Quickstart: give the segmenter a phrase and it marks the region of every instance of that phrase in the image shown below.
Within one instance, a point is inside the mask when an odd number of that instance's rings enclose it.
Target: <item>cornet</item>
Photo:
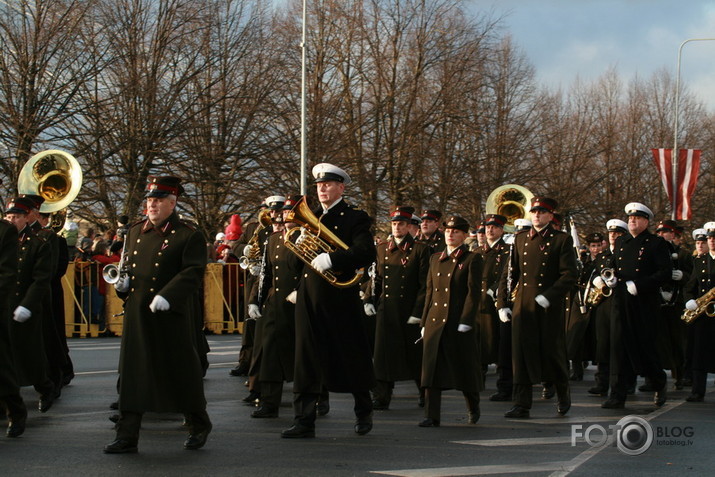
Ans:
[[[124,279],[128,272],[124,263],[126,255],[126,242],[124,242],[124,247],[123,245],[120,261],[118,265],[112,264],[106,264],[102,271],[102,276],[106,283],[111,284],[115,284]]]

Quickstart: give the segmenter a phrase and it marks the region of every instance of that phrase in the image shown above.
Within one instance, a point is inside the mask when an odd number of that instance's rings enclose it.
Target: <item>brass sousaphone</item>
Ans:
[[[508,219],[503,231],[509,233],[513,233],[515,229],[514,222],[516,219],[525,218],[529,209],[531,200],[534,195],[525,187],[514,184],[508,184],[495,188],[487,198],[486,207],[486,214],[499,214],[504,216]]]
[[[44,213],[52,213],[52,228],[62,227],[65,219],[64,209],[77,197],[82,185],[82,172],[78,161],[69,153],[59,150],[49,150],[33,155],[23,167],[18,178],[18,194],[26,194],[39,195],[45,199],[39,210]]]

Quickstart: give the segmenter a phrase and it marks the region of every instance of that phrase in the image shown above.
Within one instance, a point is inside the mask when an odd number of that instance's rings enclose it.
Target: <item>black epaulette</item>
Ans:
[[[190,230],[195,231],[197,230],[198,224],[195,223],[187,220],[180,219],[179,222],[181,225],[185,226],[190,229]]]
[[[133,223],[127,227],[127,231],[137,226],[143,226],[148,220],[148,218],[144,218]]]

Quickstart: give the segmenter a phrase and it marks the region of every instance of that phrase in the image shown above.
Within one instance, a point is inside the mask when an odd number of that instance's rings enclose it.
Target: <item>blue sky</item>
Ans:
[[[657,70],[664,68],[675,75],[679,45],[685,40],[692,38],[715,38],[715,1],[682,0],[467,0],[468,5],[476,11],[494,10],[495,15],[505,15],[502,24],[535,67],[539,81],[548,86],[568,88],[578,75],[584,81],[597,78],[613,66],[625,82],[635,76],[648,78]],[[709,107],[710,111],[715,111],[715,41],[689,43],[684,47],[681,62],[681,82]]]

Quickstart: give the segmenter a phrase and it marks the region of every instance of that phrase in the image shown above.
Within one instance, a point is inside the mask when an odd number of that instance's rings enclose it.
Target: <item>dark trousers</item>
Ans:
[[[605,362],[599,362],[597,366],[597,370],[595,374],[595,378],[596,386],[603,389],[608,390],[610,383],[610,367],[609,363]]]
[[[513,386],[512,353],[512,341],[511,337],[512,331],[512,327],[511,322],[504,323],[500,321],[499,330],[499,343],[497,369],[497,379],[496,383],[497,389],[500,393],[511,395]]]
[[[698,394],[703,395],[706,393],[706,389],[707,373],[703,371],[696,370],[692,370],[692,394]]]
[[[531,409],[533,401],[533,385],[519,384],[515,384],[513,388],[513,399],[514,405],[522,407],[527,409]],[[559,380],[549,384],[555,386],[557,397],[560,402],[570,399],[570,391],[568,381]]]
[[[302,392],[298,393],[294,393],[294,423],[311,428],[315,428],[316,412],[316,404],[321,397],[321,393],[315,393]],[[360,391],[352,394],[354,398],[354,411],[357,419],[361,419],[370,416],[373,410],[372,400],[369,391]]]
[[[261,405],[272,410],[276,410],[280,407],[283,388],[283,382],[271,381],[260,381]]]
[[[375,386],[372,391],[374,400],[382,402],[388,406],[391,400],[394,386],[394,382],[387,381],[377,380]]]
[[[612,382],[611,397],[625,402],[628,389],[632,384],[636,380],[637,376],[629,361],[621,364],[620,369],[618,374],[611,374],[611,384]],[[656,392],[665,388],[667,381],[666,373],[662,369],[650,371],[646,376],[646,378]]]
[[[27,409],[21,396],[18,392],[0,396],[0,406],[4,407],[7,418],[11,421],[22,420],[26,418],[27,414]]]
[[[126,440],[133,443],[138,442],[143,412],[121,411],[119,420],[117,426],[116,438]],[[206,411],[202,410],[203,411],[187,412],[183,414],[190,427],[190,434],[196,434],[205,431],[211,427],[211,422]]]
[[[442,389],[428,387],[430,388],[425,388],[425,409],[424,414],[426,418],[430,418],[436,421],[440,421],[441,409]],[[480,396],[478,392],[463,392],[468,412],[478,413],[479,409]]]

